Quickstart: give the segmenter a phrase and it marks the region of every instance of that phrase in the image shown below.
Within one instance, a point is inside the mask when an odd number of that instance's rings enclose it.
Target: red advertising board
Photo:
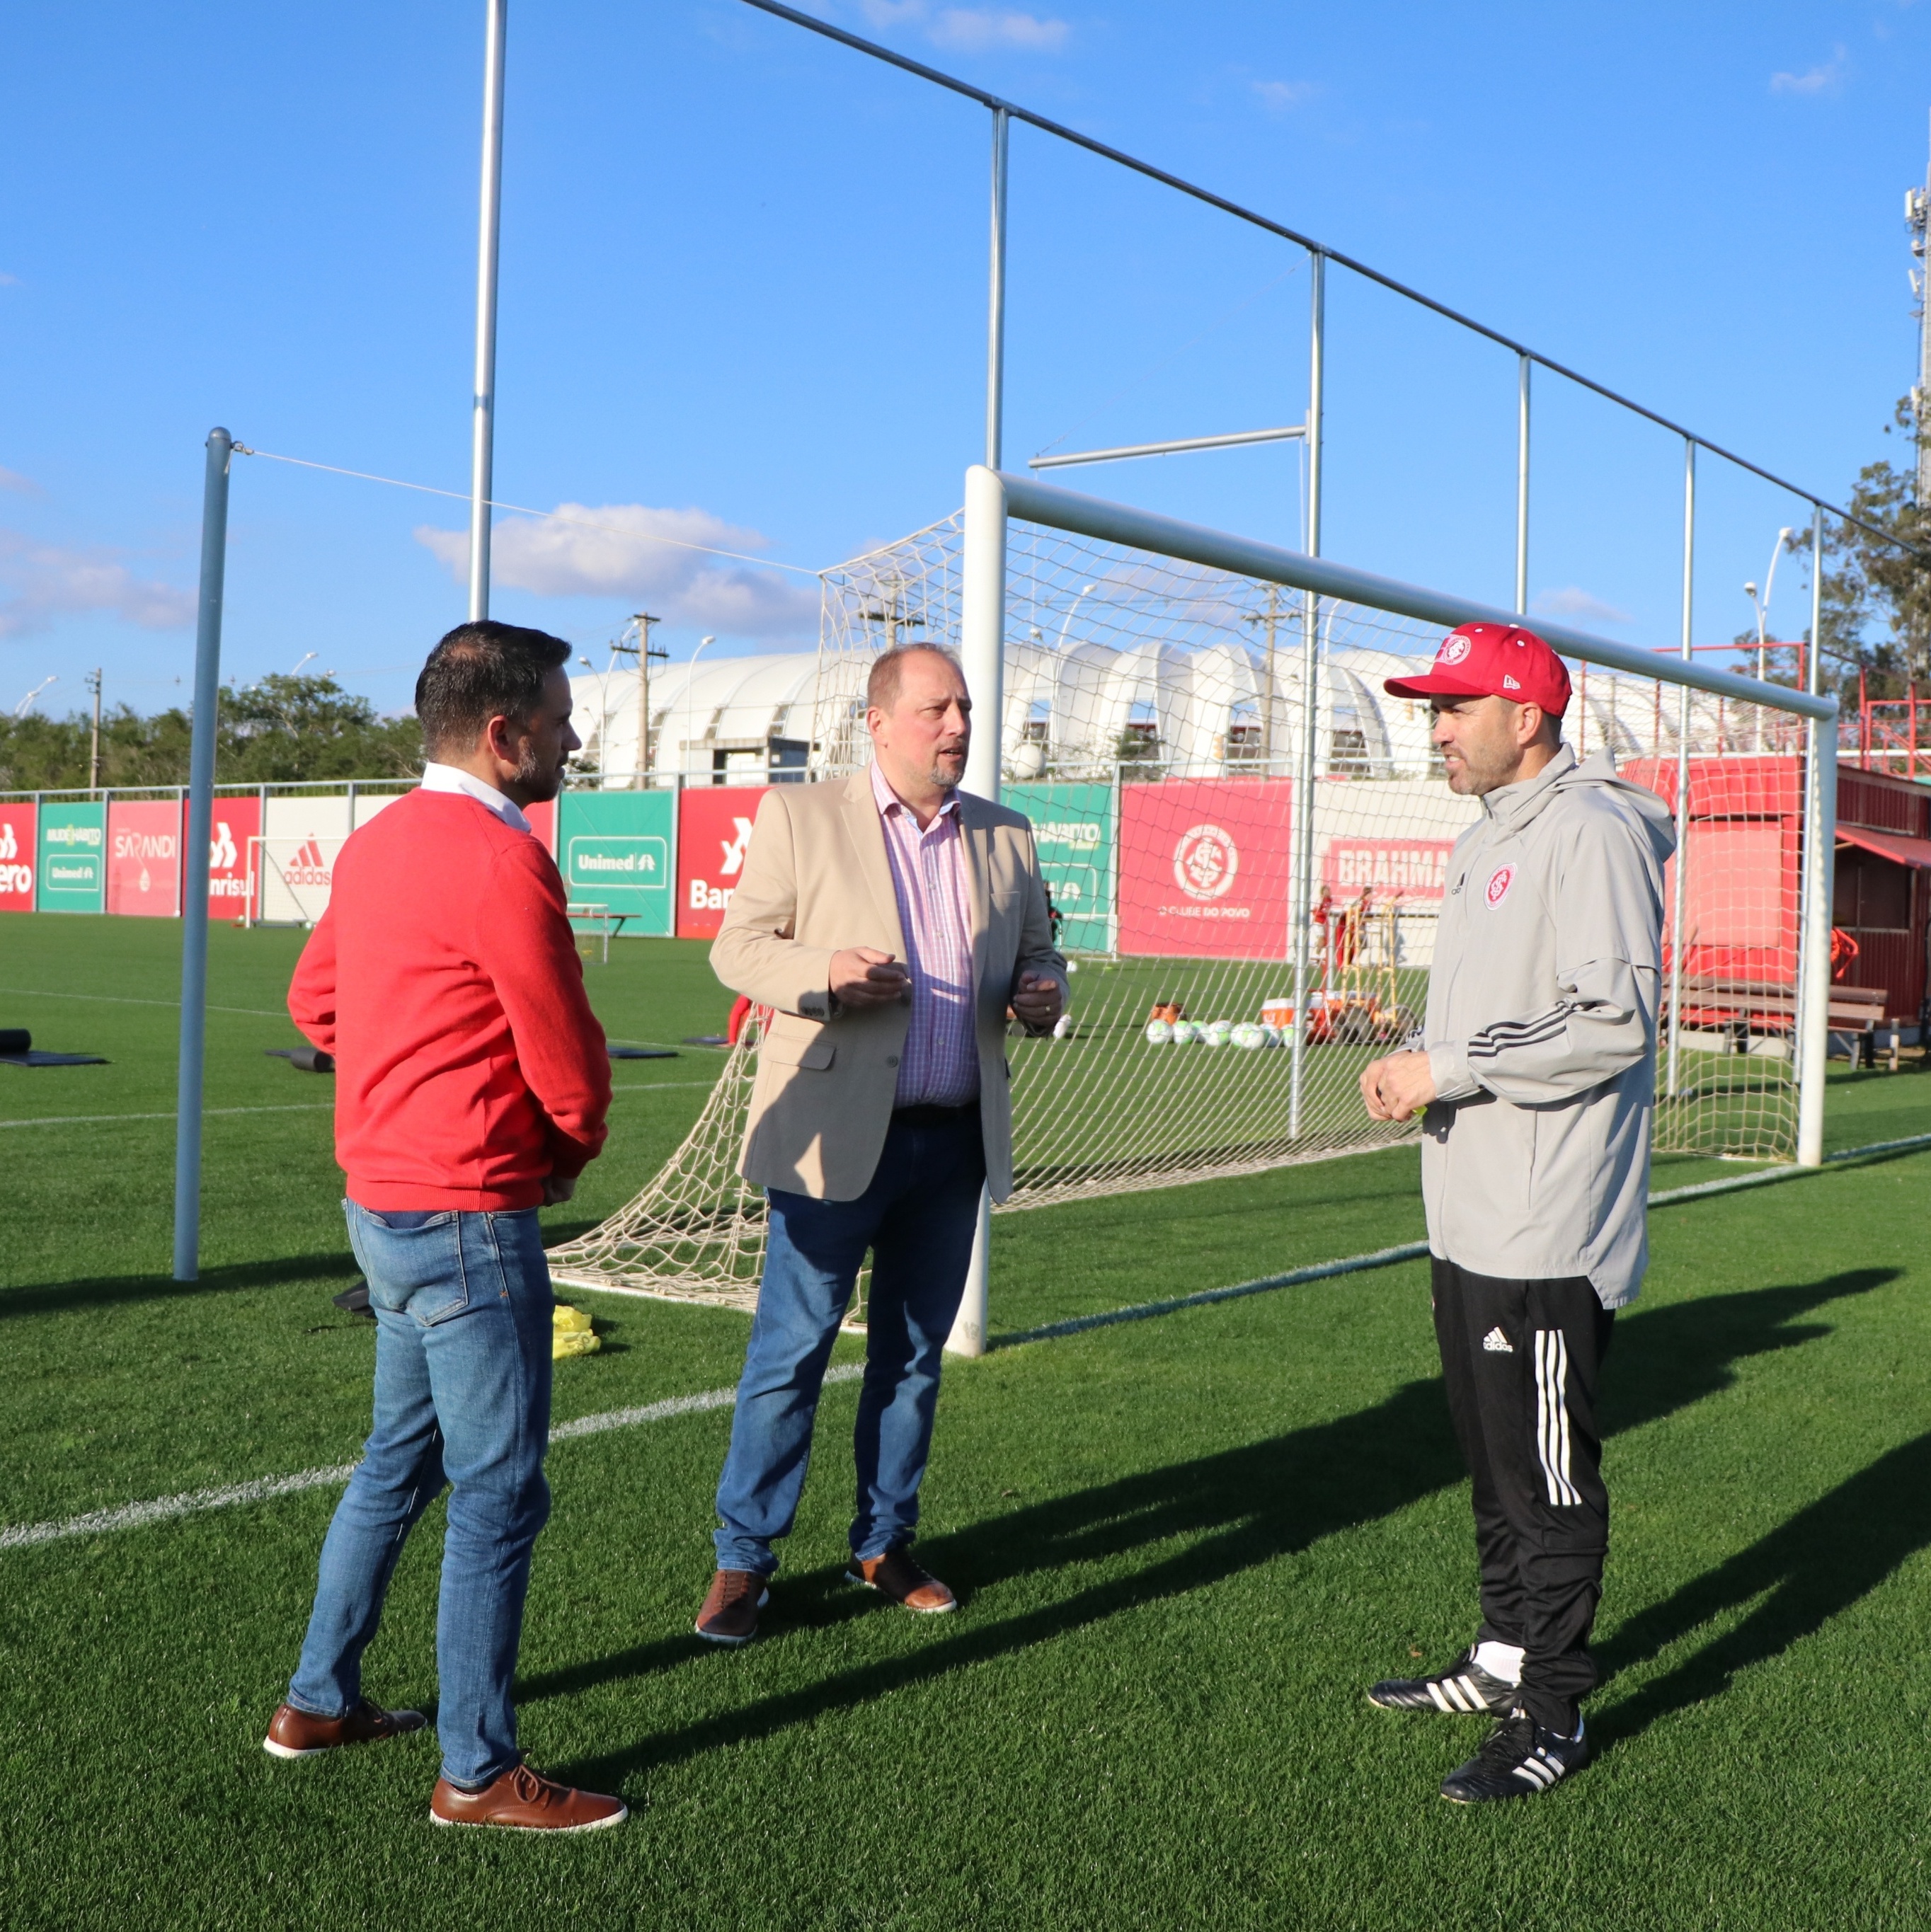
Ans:
[[[105,909],[110,915],[173,917],[179,912],[181,893],[182,825],[179,802],[173,798],[161,800],[110,802],[107,808]]]
[[[209,858],[210,866],[207,917],[238,922],[248,913],[250,855],[260,849],[250,844],[260,833],[260,800],[258,794],[217,794],[213,800]]]
[[[1446,863],[1454,844],[1452,840],[1337,836],[1331,840],[1323,860],[1323,882],[1336,898],[1350,902],[1368,892],[1380,903],[1390,899],[1439,904],[1444,896]]]
[[[530,824],[533,833],[554,859],[557,850],[556,831],[557,808],[554,800],[536,802],[524,808],[524,815]]]
[[[759,802],[769,788],[690,788],[680,794],[677,832],[676,933],[680,938],[715,937],[740,875]]]
[[[1280,960],[1287,956],[1292,781],[1210,778],[1127,784],[1122,788],[1119,855],[1119,945],[1123,954]]]
[[[34,802],[0,804],[0,911],[31,911],[34,908],[35,871],[38,850],[36,810]]]

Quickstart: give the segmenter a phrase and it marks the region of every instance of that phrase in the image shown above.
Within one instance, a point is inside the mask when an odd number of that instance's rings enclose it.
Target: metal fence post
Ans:
[[[207,438],[188,824],[182,862],[184,916],[178,1085],[173,1279],[183,1282],[197,1280],[207,962],[210,922],[206,916],[217,730],[230,464],[234,442],[228,431],[216,427]]]
[[[485,0],[486,32],[472,429],[472,474],[468,617],[473,621],[488,618],[490,598],[493,451],[504,62],[508,0]]]
[[[1007,503],[1005,488],[999,474],[989,467],[975,466],[966,472],[961,586],[960,654],[969,690],[973,699],[975,723],[964,784],[966,790],[996,802],[999,799],[1003,710],[1003,654],[1006,587]],[[944,1347],[951,1353],[976,1357],[986,1352],[989,1304],[990,1199],[982,1191],[973,1250],[962,1302]]]
[[[1007,206],[1009,116],[1005,106],[993,109],[990,256],[989,273],[989,320],[987,350],[986,465],[995,471],[1002,466],[1007,239]]]
[[[1289,1138],[1299,1138],[1302,1129],[1305,1049],[1308,1030],[1314,834],[1314,780],[1319,718],[1318,661],[1319,596],[1310,591],[1303,596],[1302,671],[1302,729],[1292,825],[1293,852],[1290,905],[1293,977],[1293,1030],[1290,1043]],[[1317,250],[1311,254],[1310,388],[1305,440],[1308,458],[1308,518],[1306,554],[1320,555],[1323,430],[1325,321],[1325,256]]]
[[[1518,614],[1527,614],[1530,484],[1531,357],[1524,352],[1518,356],[1518,418],[1515,608]]]
[[[1822,1164],[1830,1026],[1829,1018],[1838,755],[1836,718],[1806,719],[1806,789],[1799,945],[1797,1060],[1798,1095],[1798,1164],[1813,1167]],[[1814,503],[1812,537],[1812,612],[1806,686],[1810,694],[1821,693],[1823,551],[1821,503]]]
[[[1677,842],[1672,902],[1668,1039],[1666,1092],[1673,1099],[1680,1091],[1680,1019],[1690,819],[1690,689],[1685,685],[1678,688],[1678,746],[1675,828]],[[1692,659],[1693,560],[1695,533],[1695,442],[1685,439],[1685,483],[1680,656],[1686,663]]]

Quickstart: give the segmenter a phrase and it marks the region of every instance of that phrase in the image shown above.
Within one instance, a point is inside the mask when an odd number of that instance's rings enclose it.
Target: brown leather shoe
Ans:
[[[720,1568],[714,1576],[695,1625],[696,1634],[707,1641],[728,1646],[742,1646],[757,1634],[758,1612],[769,1602],[765,1577],[756,1572]]]
[[[911,1557],[908,1549],[902,1546],[877,1558],[854,1562],[846,1573],[848,1580],[878,1590],[908,1610],[926,1614],[947,1613],[956,1610],[958,1600],[947,1585],[929,1575]]]
[[[365,1697],[342,1718],[324,1719],[284,1702],[275,1712],[263,1743],[264,1750],[281,1759],[296,1759],[353,1744],[383,1741],[420,1730],[427,1721],[422,1713],[410,1710],[388,1711]]]
[[[467,1792],[439,1778],[431,1801],[431,1822],[437,1826],[482,1826],[568,1833],[589,1831],[621,1824],[629,1816],[627,1806],[619,1798],[578,1790],[545,1778],[522,1763],[508,1769],[479,1792]]]

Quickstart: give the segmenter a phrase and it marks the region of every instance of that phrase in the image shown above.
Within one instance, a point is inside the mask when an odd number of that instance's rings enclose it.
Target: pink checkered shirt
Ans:
[[[911,1016],[896,1086],[894,1106],[962,1106],[978,1096],[980,1084],[974,1000],[973,959],[966,855],[953,796],[922,832],[913,813],[896,796],[875,762],[870,769],[873,794],[880,812],[911,980]]]

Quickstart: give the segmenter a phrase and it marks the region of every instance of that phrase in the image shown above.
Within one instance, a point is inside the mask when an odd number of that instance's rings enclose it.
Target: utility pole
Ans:
[[[1911,251],[1919,266],[1911,273],[1911,284],[1918,299],[1919,369],[1911,394],[1916,439],[1916,504],[1920,511],[1931,511],[1931,298],[1926,298],[1927,223],[1931,223],[1931,165],[1927,165],[1926,186],[1907,189],[1905,204],[1906,221],[1912,232]]]
[[[89,792],[99,790],[101,770],[100,741],[103,668],[98,668],[84,680],[92,696],[92,730],[90,750]]]
[[[667,661],[667,651],[650,646],[650,628],[662,620],[653,614],[634,613],[631,621],[636,628],[634,642],[617,642],[611,646],[614,655],[635,655],[638,662],[638,746],[636,789],[644,789],[650,769],[648,693],[650,661]]]

